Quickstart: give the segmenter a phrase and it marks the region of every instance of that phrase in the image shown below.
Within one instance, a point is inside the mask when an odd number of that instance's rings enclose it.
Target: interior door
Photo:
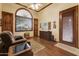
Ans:
[[[77,42],[78,38],[78,27],[77,23],[78,25],[77,21],[78,23],[77,14],[77,5],[76,7],[70,8],[66,10],[60,12],[60,42],[71,46],[78,47],[78,40]]]
[[[34,36],[37,37],[38,37],[38,19],[36,17],[34,20]]]
[[[63,20],[62,18],[63,22],[63,26],[61,27],[63,27],[62,34],[63,34],[62,37],[62,41],[64,42],[68,42],[72,44],[73,42],[73,18],[74,20],[73,15],[73,11],[65,14],[63,14]]]
[[[2,12],[2,31],[9,31],[13,32],[13,14],[11,13],[6,12]]]

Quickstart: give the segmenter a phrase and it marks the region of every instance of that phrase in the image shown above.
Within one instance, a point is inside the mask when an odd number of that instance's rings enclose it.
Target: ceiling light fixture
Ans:
[[[32,5],[31,3],[31,8],[35,10],[38,10],[39,8],[39,7],[43,6],[39,3],[33,3]]]

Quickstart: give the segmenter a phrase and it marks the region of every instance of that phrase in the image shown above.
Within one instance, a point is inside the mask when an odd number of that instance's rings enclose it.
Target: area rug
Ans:
[[[78,56],[79,56],[79,49],[77,48],[72,47],[68,45],[60,43],[57,43],[55,46],[62,49],[67,51]]]
[[[32,50],[34,54],[40,51],[45,48],[44,46],[37,42],[32,39],[30,40],[29,40],[31,44],[32,48]]]

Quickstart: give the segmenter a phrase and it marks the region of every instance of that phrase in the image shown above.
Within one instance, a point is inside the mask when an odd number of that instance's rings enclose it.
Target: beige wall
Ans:
[[[53,25],[52,27],[53,23],[51,26],[52,29],[49,31],[52,31],[52,33],[54,36],[57,42],[58,40],[59,42],[59,12],[68,8],[78,5],[78,4],[73,3],[67,4],[69,3],[60,3],[62,4],[58,3],[55,3],[51,5],[46,8],[37,14],[39,14],[39,23],[45,21],[49,22],[50,20],[52,24],[53,21],[56,21],[56,29],[53,29]],[[39,30],[41,30],[40,27]]]
[[[20,8],[24,8],[24,7],[11,3],[12,4],[8,3],[9,4],[6,3],[4,4],[2,4],[2,11],[4,11],[8,12],[13,13],[13,31],[15,35],[23,35],[25,33],[23,32],[15,32],[15,14],[16,10]],[[37,18],[37,15],[35,11],[29,10],[32,14],[33,16],[33,18]],[[33,31],[29,31],[31,37],[32,35],[33,37]]]

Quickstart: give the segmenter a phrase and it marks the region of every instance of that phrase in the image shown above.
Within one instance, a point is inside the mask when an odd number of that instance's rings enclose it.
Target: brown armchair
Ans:
[[[16,39],[18,39],[14,37],[11,32],[7,31],[3,32],[0,34],[0,36],[2,43],[0,45],[0,55],[6,56],[4,55],[11,56],[9,55],[13,56],[20,55],[24,55],[22,54],[32,56],[33,54],[33,52],[31,50],[31,46],[27,43],[26,39],[22,38],[20,40],[20,37],[17,41]],[[30,53],[29,54],[29,52],[30,52]]]

